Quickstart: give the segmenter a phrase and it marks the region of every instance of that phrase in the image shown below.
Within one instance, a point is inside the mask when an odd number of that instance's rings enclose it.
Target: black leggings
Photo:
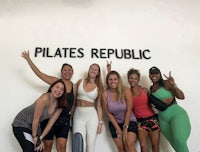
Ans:
[[[21,147],[23,151],[24,152],[35,152],[34,149],[34,144],[31,142],[25,139],[25,137],[23,133],[24,132],[31,134],[33,133],[28,129],[23,127],[13,127],[13,132]]]

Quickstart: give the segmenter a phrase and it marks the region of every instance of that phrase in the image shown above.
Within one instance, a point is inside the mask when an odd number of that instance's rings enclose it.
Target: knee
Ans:
[[[140,141],[140,146],[142,151],[147,151],[147,148],[148,146],[146,141]]]
[[[135,148],[135,145],[133,141],[127,140],[126,143],[125,143],[127,148],[130,149],[131,147],[131,150],[134,146]]]
[[[53,143],[54,142],[45,141],[44,143],[45,151],[50,152],[51,152],[52,147]]]
[[[62,151],[66,149],[66,144],[64,143],[57,143],[56,145],[57,151]]]
[[[117,146],[118,152],[125,152],[125,150],[123,146]]]

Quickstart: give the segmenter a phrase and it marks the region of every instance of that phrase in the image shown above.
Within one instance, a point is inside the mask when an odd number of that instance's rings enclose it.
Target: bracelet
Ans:
[[[98,121],[100,122],[98,123],[103,125],[103,121]]]
[[[42,141],[43,137],[42,135],[38,138]]]
[[[123,125],[123,129],[124,128],[128,129],[128,125]]]

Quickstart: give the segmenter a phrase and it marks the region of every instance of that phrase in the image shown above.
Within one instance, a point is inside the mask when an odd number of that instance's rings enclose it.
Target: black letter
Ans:
[[[143,57],[146,59],[150,59],[151,57],[152,56],[147,57],[145,54],[146,52],[150,53],[150,50],[147,49],[143,51]]]
[[[91,57],[92,59],[94,54],[96,57],[97,58],[99,58],[97,54],[98,52],[99,51],[95,48],[92,48],[91,51]]]

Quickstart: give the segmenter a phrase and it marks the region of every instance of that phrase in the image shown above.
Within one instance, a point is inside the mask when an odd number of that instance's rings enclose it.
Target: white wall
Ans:
[[[185,92],[186,100],[177,102],[187,110],[191,120],[192,130],[188,143],[191,152],[200,152],[200,144],[199,140],[200,134],[199,128],[200,124],[199,99],[199,89],[200,83],[199,79],[200,72],[199,63],[200,17],[200,10],[199,12],[200,1],[196,0],[180,0],[168,1],[156,0],[140,1],[126,0],[122,1],[116,0],[39,0],[12,0],[6,1],[0,0],[0,41],[1,93],[0,119],[1,151],[15,152],[21,150],[12,132],[11,123],[15,115],[24,107],[30,104],[43,92],[49,87],[46,84],[37,78],[30,69],[25,61],[20,57],[22,50],[30,50],[30,55],[33,60],[42,71],[51,75],[59,76],[59,73],[62,63],[67,62],[73,65],[75,72],[72,80],[75,82],[87,71],[88,67],[91,63],[95,62],[101,65],[103,74],[105,74],[105,70],[106,60],[112,60],[114,69],[120,72],[126,83],[126,73],[128,69],[132,67],[140,69],[142,75],[142,85],[149,87],[148,70],[151,66],[156,65],[166,74],[171,70],[177,84]],[[149,49],[151,58],[150,60],[140,59],[117,59],[114,55],[110,58],[90,58],[90,48],[104,48],[129,49],[134,49],[135,51]],[[34,57],[35,47],[49,47],[50,53],[54,54],[57,48],[84,48],[84,58],[73,58],[65,57],[48,58],[40,56]],[[112,140],[106,127],[103,134],[98,136],[97,140],[96,151],[100,151],[111,152],[116,150]],[[165,139],[161,137],[161,152],[171,152],[173,151]],[[70,149],[70,143],[67,148]],[[137,149],[139,150],[138,142]]]

